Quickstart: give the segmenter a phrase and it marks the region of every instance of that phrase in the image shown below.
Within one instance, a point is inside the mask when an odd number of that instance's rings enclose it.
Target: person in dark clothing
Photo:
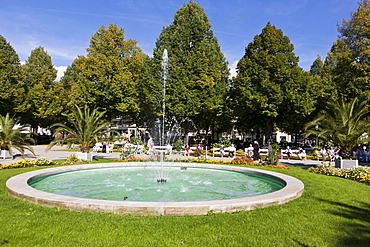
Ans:
[[[255,140],[253,144],[253,160],[258,160],[260,159],[259,150],[259,144],[257,140]]]

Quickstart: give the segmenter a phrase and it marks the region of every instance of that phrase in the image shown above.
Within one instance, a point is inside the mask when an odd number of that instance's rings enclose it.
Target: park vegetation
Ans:
[[[265,140],[270,140],[272,132],[278,129],[291,134],[303,133],[316,134],[323,140],[351,149],[360,142],[360,134],[369,133],[367,106],[370,102],[369,72],[370,0],[360,0],[357,11],[351,13],[351,18],[338,25],[339,36],[323,61],[319,56],[313,63],[309,72],[298,66],[299,59],[294,52],[294,46],[282,31],[269,22],[246,47],[244,55],[237,64],[237,75],[231,79],[227,62],[205,12],[198,3],[191,1],[185,4],[175,13],[173,22],[163,28],[156,42],[152,57],[143,53],[136,40],[125,39],[124,30],[115,24],[100,27],[92,36],[86,55],[78,56],[68,68],[60,81],[56,81],[56,70],[43,46],[34,49],[25,63],[21,64],[18,55],[9,42],[0,34],[0,115],[16,117],[22,125],[30,125],[33,131],[38,127],[49,128],[57,123],[68,124],[68,118],[73,112],[76,105],[81,108],[100,109],[106,122],[116,118],[129,119],[138,126],[146,126],[161,114],[162,81],[161,60],[164,49],[168,50],[168,77],[165,97],[168,115],[182,121],[185,132],[205,130],[213,135],[209,140],[217,140],[222,132],[234,133],[234,128],[243,133],[255,133],[258,139],[265,135]],[[340,122],[340,115],[331,113],[348,111],[345,107],[351,107],[356,100],[356,111],[361,112],[361,121],[351,121],[352,126],[333,128],[327,124],[327,117],[331,117],[335,123]],[[320,127],[312,131],[313,124]],[[354,133],[342,133],[350,130]],[[352,115],[345,116],[351,119]]]

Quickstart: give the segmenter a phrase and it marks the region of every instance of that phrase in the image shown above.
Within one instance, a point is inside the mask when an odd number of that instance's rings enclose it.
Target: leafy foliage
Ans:
[[[51,58],[44,49],[43,47],[38,47],[31,52],[31,54],[23,67],[24,71],[24,82],[25,98],[23,102],[16,107],[16,111],[22,116],[22,120],[30,124],[34,128],[39,127],[37,126],[47,127],[54,123],[62,111],[61,100],[55,92],[55,87],[56,82],[54,82],[57,76],[57,71],[52,63]]]
[[[359,2],[357,11],[351,13],[351,19],[347,20],[343,20],[342,25],[338,25],[338,30],[341,35],[333,45],[325,61],[325,76],[335,85],[335,89],[334,93],[338,95],[338,97],[343,97],[348,99],[357,97],[360,98],[365,98],[368,102],[370,99],[370,89],[369,76],[370,66],[369,62],[370,58],[370,45],[369,41],[370,37],[370,0],[363,0]]]
[[[12,156],[12,150],[13,148],[17,150],[25,157],[24,151],[27,150],[34,154],[34,151],[31,145],[34,141],[28,134],[24,133],[28,131],[25,126],[18,125],[18,121],[10,116],[9,113],[4,116],[6,117],[0,115],[0,150],[9,150],[9,152]]]
[[[304,118],[310,114],[315,108],[315,96],[312,85],[312,80],[308,73],[298,67],[298,59],[293,52],[293,46],[287,36],[284,36],[282,31],[267,23],[261,34],[254,37],[254,41],[248,44],[245,50],[245,54],[241,60],[237,63],[237,75],[234,79],[231,95],[234,111],[234,115],[238,117],[240,127],[251,121],[250,127],[266,126],[265,129],[269,137],[274,126],[287,131],[297,131],[304,123]]]
[[[336,146],[340,146],[342,149],[350,151],[359,144],[366,142],[368,138],[364,136],[365,133],[369,133],[370,125],[368,119],[370,112],[369,107],[365,101],[360,101],[356,98],[348,102],[342,100],[328,102],[328,108],[319,113],[316,119],[306,124],[305,128],[307,129],[306,135],[309,136],[311,135],[318,136],[327,142],[333,142]]]
[[[154,59],[158,69],[159,67],[164,49],[167,49],[169,60],[169,70],[168,79],[166,87],[166,104],[169,115],[174,116],[180,121],[187,118],[191,119],[198,128],[208,129],[209,126],[214,125],[218,121],[223,112],[229,73],[226,60],[214,35],[207,16],[198,3],[190,1],[179,9],[174,16],[174,22],[163,29],[156,43],[156,47],[154,50]],[[160,78],[159,72],[156,77]]]
[[[62,80],[65,89],[72,94],[68,98],[67,106],[71,106],[75,104],[80,105],[88,104],[90,106],[96,106],[107,112],[105,116],[109,119],[119,116],[127,116],[135,120],[139,117],[139,114],[143,106],[151,103],[151,97],[147,90],[140,91],[143,86],[141,74],[149,61],[147,57],[137,45],[136,41],[132,40],[124,41],[124,30],[118,27],[114,24],[110,24],[107,30],[103,26],[92,36],[87,56],[79,56],[67,70],[65,75]],[[143,99],[143,104],[139,101]],[[147,84],[150,84],[150,79]]]
[[[0,115],[4,115],[8,113],[14,114],[14,108],[23,101],[23,97],[24,93],[23,86],[21,81],[22,77],[22,71],[21,71],[19,58],[14,49],[10,44],[4,37],[0,35]]]
[[[49,150],[54,146],[58,144],[65,143],[70,143],[79,144],[82,152],[89,152],[91,146],[93,146],[98,140],[99,136],[101,136],[105,133],[113,131],[108,129],[109,122],[103,120],[105,112],[103,111],[99,112],[97,108],[90,110],[86,104],[83,110],[76,106],[74,110],[71,115],[66,115],[68,118],[69,125],[59,123],[52,126],[56,128],[55,132],[53,135],[54,139],[48,146],[47,150]]]

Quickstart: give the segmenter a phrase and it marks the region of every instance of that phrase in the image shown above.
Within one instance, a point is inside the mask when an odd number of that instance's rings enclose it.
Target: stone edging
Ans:
[[[284,174],[257,169],[233,166],[218,165],[195,163],[171,163],[171,166],[184,167],[193,167],[228,170],[250,173],[272,178],[282,182],[287,185],[280,190],[267,194],[250,197],[226,200],[201,201],[179,202],[142,202],[102,200],[72,197],[54,194],[37,190],[29,186],[28,182],[41,177],[53,174],[76,170],[111,167],[132,166],[153,166],[153,163],[133,162],[125,162],[123,163],[113,163],[91,164],[68,166],[49,168],[20,174],[9,179],[6,183],[6,187],[10,196],[44,206],[62,208],[78,211],[103,212],[108,212],[118,214],[151,215],[205,215],[211,211],[216,213],[221,212],[234,212],[244,210],[249,210],[266,207],[273,205],[279,205],[300,197],[304,190],[304,185],[300,180]]]

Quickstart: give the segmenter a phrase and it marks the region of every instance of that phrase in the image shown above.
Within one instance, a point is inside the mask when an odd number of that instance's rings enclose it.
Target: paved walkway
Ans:
[[[27,158],[39,158],[44,157],[51,160],[61,160],[65,159],[76,152],[68,150],[66,146],[54,146],[50,151],[46,152],[46,145],[36,145],[38,146],[33,146],[36,156],[28,151],[25,152]],[[279,162],[280,165],[304,166],[306,167],[313,166],[317,166],[321,164],[321,161],[313,160],[294,160],[280,159]],[[98,153],[94,155],[94,158],[107,159],[120,159],[120,153]],[[17,150],[13,151],[15,154],[14,159],[0,159],[0,164],[2,165],[9,164],[16,161],[24,159]],[[225,157],[221,158],[222,157],[217,157],[207,156],[207,159],[214,160],[231,160],[232,158]],[[178,158],[184,158],[184,155],[172,155],[167,157],[175,159]],[[148,156],[144,154],[137,155],[143,158],[147,158]],[[188,158],[196,158],[191,156]]]

